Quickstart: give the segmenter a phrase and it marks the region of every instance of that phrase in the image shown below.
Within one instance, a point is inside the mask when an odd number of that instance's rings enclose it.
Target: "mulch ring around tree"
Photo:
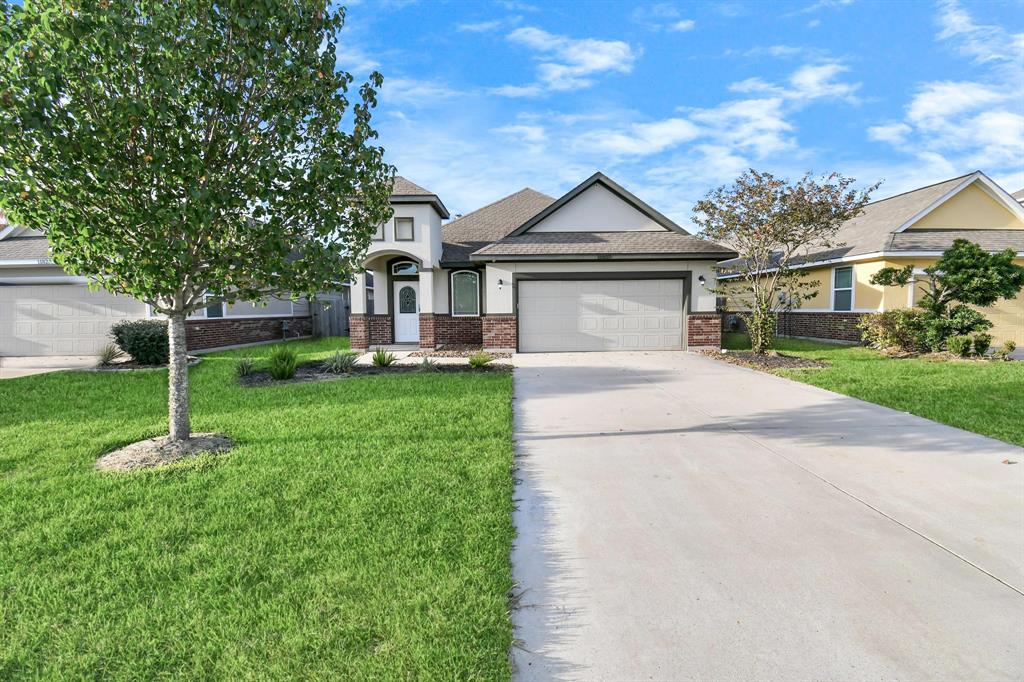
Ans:
[[[409,357],[453,358],[468,358],[480,352],[485,352],[481,346],[467,345],[458,345],[452,344],[433,350],[422,350],[409,353]],[[511,358],[512,353],[504,352],[487,352],[493,359],[506,359]]]
[[[116,361],[107,365],[100,364],[92,368],[87,369],[84,371],[103,372],[115,372],[145,370],[167,369],[168,364],[152,365],[143,364],[130,360]],[[195,356],[188,356],[187,365],[192,367],[202,362],[202,358]]]
[[[773,372],[777,370],[798,369],[819,369],[829,366],[825,362],[773,352],[762,355],[757,355],[750,351],[731,351],[727,352],[715,351],[705,351],[706,355],[722,361],[737,365],[769,372]]]
[[[204,454],[221,454],[231,449],[234,445],[233,441],[224,435],[213,433],[194,433],[187,441],[171,441],[167,435],[136,442],[104,455],[96,462],[96,468],[101,471],[127,472],[160,467]]]
[[[257,371],[239,378],[239,382],[242,386],[249,387],[346,379],[356,377],[386,374],[405,374],[510,372],[511,366],[504,364],[490,364],[480,368],[473,368],[467,365],[437,364],[427,371],[417,365],[393,365],[386,367],[360,365],[353,367],[350,373],[334,373],[326,371],[322,363],[317,362],[298,366],[294,378],[286,380],[274,380],[267,371]]]

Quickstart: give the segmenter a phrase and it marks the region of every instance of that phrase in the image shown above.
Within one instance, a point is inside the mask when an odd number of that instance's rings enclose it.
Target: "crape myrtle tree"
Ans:
[[[777,313],[794,308],[815,296],[820,283],[804,279],[800,270],[793,268],[804,255],[840,247],[836,235],[843,223],[859,214],[878,184],[863,190],[852,189],[856,180],[832,173],[817,179],[808,173],[795,182],[777,178],[770,173],[749,169],[730,186],[720,187],[708,193],[693,209],[693,219],[707,238],[727,244],[739,253],[737,264],[721,272],[736,276],[718,288],[717,293],[739,300],[744,310],[739,313],[749,331],[753,352],[764,355],[774,344]]]
[[[346,13],[322,0],[195,0],[25,0],[24,7],[0,0],[0,205],[14,223],[45,230],[55,261],[70,273],[88,277],[97,287],[140,299],[168,318],[170,352],[169,385],[169,430],[172,441],[190,438],[185,320],[189,314],[213,302],[257,301],[269,294],[314,295],[346,279],[365,250],[377,225],[390,215],[389,198],[394,170],[385,161],[370,120],[382,78],[375,72],[355,91],[352,75],[336,68],[337,39]]]

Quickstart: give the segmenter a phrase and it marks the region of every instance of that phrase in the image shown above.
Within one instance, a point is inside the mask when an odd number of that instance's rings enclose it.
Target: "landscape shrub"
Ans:
[[[438,367],[436,362],[432,360],[428,357],[424,357],[418,366],[417,370],[421,372],[435,372],[439,371]]]
[[[290,347],[285,345],[277,345],[272,348],[268,360],[268,370],[271,376],[275,380],[287,380],[293,378],[296,372],[298,363],[298,355],[296,351]]]
[[[973,335],[973,348],[976,355],[984,357],[990,348],[993,338],[991,334],[983,333],[977,333]]]
[[[348,351],[337,351],[324,361],[324,368],[327,372],[335,374],[348,374],[354,371],[356,361],[359,356],[357,353]]]
[[[1016,343],[1012,340],[1006,340],[1000,349],[993,354],[994,359],[1005,360],[1009,360],[1011,354],[1016,350]]]
[[[913,353],[923,352],[929,348],[926,338],[927,326],[926,313],[920,309],[897,309],[863,316],[858,325],[862,334],[862,340],[866,345],[883,351],[893,349]]]
[[[236,376],[240,378],[251,375],[253,373],[255,366],[255,362],[253,358],[249,356],[246,356],[241,358],[236,362],[235,369]]]
[[[392,353],[383,349],[379,349],[372,355],[372,361],[375,366],[382,367],[388,367],[394,364],[397,360],[396,356]]]
[[[124,357],[125,353],[114,343],[107,343],[101,350],[98,356],[99,364],[101,366],[109,366],[113,364],[118,360]]]
[[[954,354],[962,357],[966,357],[970,355],[972,346],[972,340],[970,336],[962,335],[958,335],[949,337],[946,342],[949,351]]]
[[[134,320],[119,322],[112,326],[110,334],[120,348],[132,358],[136,363],[144,365],[160,365],[167,364],[169,359],[169,349],[167,329],[167,322],[160,320]]]
[[[483,351],[479,351],[469,358],[469,365],[475,369],[480,369],[484,367],[492,361],[493,357],[489,354]]]

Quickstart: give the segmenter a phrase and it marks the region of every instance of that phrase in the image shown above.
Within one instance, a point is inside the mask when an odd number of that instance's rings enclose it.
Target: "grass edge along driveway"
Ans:
[[[776,373],[785,377],[1011,443],[1024,446],[1024,362],[933,361],[917,358],[891,359],[869,348],[799,339],[778,338],[776,348],[783,353],[824,361],[829,366],[821,369],[782,370]],[[723,348],[734,350],[749,349],[749,340],[745,334],[728,333],[723,335]]]
[[[243,355],[265,356],[267,347],[208,355],[192,372],[194,430],[226,432],[238,445],[231,453],[140,474],[98,474],[92,467],[104,451],[166,431],[166,372],[102,373],[64,372],[0,381],[0,679],[45,677],[130,679],[175,678],[500,679],[508,676],[510,566],[512,489],[511,378],[508,373],[387,375],[244,389],[234,382],[234,360]],[[292,342],[306,361],[347,345],[342,339]]]

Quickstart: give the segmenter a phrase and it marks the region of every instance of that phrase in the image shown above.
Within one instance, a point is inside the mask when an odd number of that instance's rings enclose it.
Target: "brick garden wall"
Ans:
[[[856,325],[865,313],[839,312],[792,312],[779,314],[777,332],[781,336],[794,336],[853,342],[861,342],[861,334]]]
[[[283,324],[287,321],[289,329],[287,334],[288,338],[302,337],[312,335],[312,317],[285,317],[234,319],[230,318],[186,320],[186,340],[189,349],[200,350],[242,344],[279,341],[284,338]]]
[[[515,314],[493,314],[482,317],[482,341],[484,349],[515,349],[517,345],[517,323]]]
[[[717,313],[690,313],[687,318],[687,339],[688,349],[711,348],[717,349],[721,348],[721,315]]]

